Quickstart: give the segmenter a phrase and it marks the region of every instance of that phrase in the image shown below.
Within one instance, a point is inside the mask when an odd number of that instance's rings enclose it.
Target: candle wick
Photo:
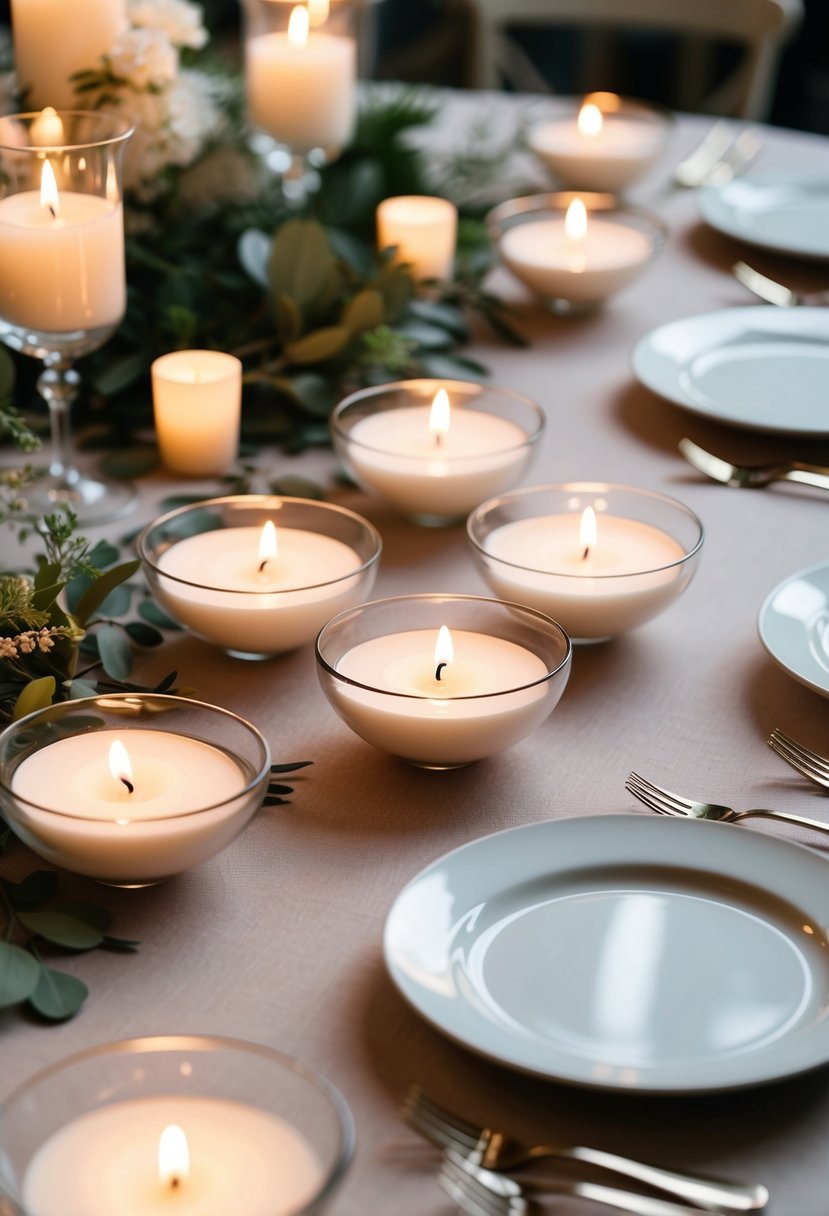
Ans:
[[[125,777],[121,776],[119,779],[127,789],[129,794],[134,794],[134,786],[132,782]]]
[[[585,546],[582,557],[582,560],[585,561],[588,559],[590,552],[590,545]]]
[[[260,574],[264,572],[265,568],[269,561],[270,560],[266,558],[259,563],[258,571]]]
[[[449,665],[445,662],[442,662],[437,665],[435,676],[436,680],[439,681],[441,680],[441,674],[442,670]]]
[[[55,208],[52,204],[48,204],[48,209],[53,219],[57,219],[57,213]]]
[[[441,431],[437,431],[434,433],[435,445],[437,447],[441,447],[443,437]]]
[[[169,1183],[171,1191],[179,1188],[180,1184],[180,1178],[176,1175],[171,1176]]]

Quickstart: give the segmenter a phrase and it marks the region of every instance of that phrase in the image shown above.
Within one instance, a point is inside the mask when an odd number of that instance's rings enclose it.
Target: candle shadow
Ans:
[[[561,701],[554,713],[558,717],[573,710],[580,713],[580,701],[594,698],[601,695],[600,689],[609,685],[644,683],[649,678],[650,668],[657,674],[664,669],[664,656],[648,642],[642,630],[637,630],[606,642],[575,645],[570,678]]]

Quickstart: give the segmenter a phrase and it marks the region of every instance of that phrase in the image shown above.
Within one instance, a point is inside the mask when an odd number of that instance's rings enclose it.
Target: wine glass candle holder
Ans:
[[[12,115],[0,119],[0,337],[9,347],[40,359],[45,366],[37,385],[50,410],[52,455],[48,473],[26,494],[31,508],[42,512],[61,504],[71,507],[82,523],[95,523],[121,514],[135,497],[130,486],[83,477],[73,462],[70,432],[70,408],[77,395],[80,380],[74,361],[105,344],[124,316],[126,300],[121,169],[124,147],[133,129],[122,117],[104,112],[55,111]]]

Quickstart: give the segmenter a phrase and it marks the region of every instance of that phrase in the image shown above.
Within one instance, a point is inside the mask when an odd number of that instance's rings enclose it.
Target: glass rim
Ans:
[[[482,702],[538,687],[553,680],[571,663],[574,644],[565,629],[553,618],[533,608],[515,602],[459,593],[411,593],[370,601],[346,609],[327,622],[318,633],[314,646],[315,658],[321,668],[340,683],[379,695],[406,701],[451,703]],[[457,695],[438,698],[425,694],[404,693],[369,685],[344,674],[331,665],[321,652],[320,643],[327,629],[335,627],[345,616],[354,616],[377,606],[409,602],[435,602],[443,600],[495,606],[522,614],[544,630],[548,637],[554,635],[564,642],[564,653],[560,663],[536,680],[491,692],[468,695]]]
[[[617,195],[604,191],[570,189],[536,193],[505,201],[495,206],[486,214],[484,222],[491,239],[498,244],[509,228],[547,216],[564,215],[570,203],[579,198],[585,205],[588,215],[609,216],[620,222],[631,221],[647,228],[651,247],[651,256],[664,246],[670,231],[667,222],[647,208],[627,201]]]
[[[349,579],[359,577],[379,561],[382,554],[382,538],[377,528],[357,512],[342,506],[310,499],[287,496],[267,495],[230,495],[184,505],[161,515],[146,525],[137,538],[136,547],[140,558],[157,576],[182,586],[208,591],[215,591],[227,596],[259,597],[264,596],[285,596],[318,588],[332,587]],[[267,501],[307,505],[311,510],[330,511],[349,518],[364,530],[372,543],[373,551],[357,568],[335,578],[313,583],[275,589],[231,589],[187,579],[162,569],[148,552],[150,534],[155,528],[189,512],[232,503],[249,504],[253,508]],[[170,548],[190,537],[178,537]]]
[[[146,1036],[112,1041],[75,1052],[39,1070],[15,1087],[0,1104],[0,1124],[11,1112],[12,1104],[24,1097],[34,1087],[76,1065],[114,1055],[181,1051],[214,1052],[237,1052],[260,1057],[283,1066],[307,1082],[326,1098],[335,1114],[340,1131],[339,1142],[333,1162],[326,1169],[314,1194],[290,1216],[311,1216],[320,1202],[329,1195],[344,1174],[353,1155],[356,1139],[354,1119],[349,1106],[339,1089],[323,1074],[313,1066],[280,1050],[258,1043],[229,1036],[196,1033],[190,1034]]]
[[[427,459],[438,459],[456,466],[479,460],[488,453],[466,454],[448,454],[438,451],[434,457],[393,452],[355,438],[352,432],[344,428],[341,421],[343,415],[352,407],[363,401],[389,394],[411,392],[409,386],[416,384],[435,385],[435,392],[442,388],[462,393],[476,389],[501,395],[506,399],[529,408],[534,420],[534,428],[526,431],[523,439],[506,447],[495,449],[492,454],[510,454],[531,446],[540,440],[546,429],[546,414],[537,402],[525,394],[513,389],[470,381],[425,377],[416,377],[405,380],[393,381],[356,390],[341,400],[332,412],[330,426],[334,437],[346,445],[383,455],[392,454],[414,464],[420,464]],[[428,402],[411,400],[398,406],[390,405],[390,409],[428,408]],[[464,409],[473,403],[465,401],[452,408]],[[504,417],[493,409],[492,416]]]
[[[0,138],[0,151],[21,154],[41,155],[51,152],[79,151],[110,146],[124,142],[135,132],[135,125],[122,116],[106,110],[62,109],[52,108],[58,116],[101,120],[105,119],[121,127],[108,137],[77,142],[34,145],[30,143],[22,146],[4,143]],[[24,111],[0,116],[0,131],[2,131],[2,123],[18,120],[26,120],[35,121],[44,111]]]
[[[258,728],[244,718],[230,710],[191,698],[151,692],[99,694],[93,697],[73,699],[38,709],[10,724],[3,733],[4,738],[12,738],[22,728],[31,726],[36,718],[56,711],[65,711],[66,716],[77,707],[81,710],[90,708],[104,701],[120,701],[156,699],[168,702],[171,709],[177,707],[211,711],[233,720],[245,729],[256,741],[264,758],[258,770],[234,793],[218,802],[174,814],[146,816],[129,822],[131,826],[188,820],[195,816],[213,812],[253,793],[257,785],[269,774],[272,761],[270,746]],[[47,815],[86,824],[117,825],[117,819],[98,819],[55,808],[41,805],[21,796],[5,778],[5,763],[0,763],[0,789],[12,802]],[[201,742],[206,742],[201,737],[187,735]],[[244,772],[240,767],[240,775],[244,778]],[[216,746],[210,742],[205,746]],[[90,731],[77,734],[95,733]],[[147,727],[151,731],[156,727]]]
[[[469,514],[466,525],[467,538],[477,554],[487,562],[507,568],[559,579],[581,580],[586,578],[609,583],[613,580],[632,579],[658,573],[680,567],[697,555],[703,544],[705,533],[702,522],[694,511],[679,500],[661,492],[633,486],[623,483],[585,481],[521,487],[490,499],[481,504]],[[680,557],[661,565],[625,573],[578,573],[545,569],[510,561],[488,551],[473,533],[473,527],[482,521],[484,514],[507,501],[554,492],[584,492],[591,490],[607,493],[615,491],[656,501],[678,510],[697,530],[696,540]],[[505,525],[536,519],[540,515],[529,515],[517,520],[507,521]],[[685,549],[685,543],[676,540]],[[649,522],[637,519],[633,522]]]

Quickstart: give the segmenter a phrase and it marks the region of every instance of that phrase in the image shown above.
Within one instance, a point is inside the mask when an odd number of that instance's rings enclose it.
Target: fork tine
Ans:
[[[829,762],[823,757],[776,729],[768,739],[768,745],[788,763],[798,771],[817,783],[825,786],[829,784]]]
[[[511,1200],[510,1196],[498,1194],[488,1188],[484,1183],[464,1169],[461,1161],[449,1151],[444,1157],[440,1173],[441,1183],[445,1180],[461,1195],[468,1200],[487,1216],[509,1216]],[[447,1192],[457,1201],[457,1196]]]
[[[775,729],[770,736],[769,743],[778,743],[795,753],[805,760],[813,764],[816,770],[829,776],[829,760],[787,735],[779,729]]]
[[[680,814],[680,812],[674,811],[670,811],[661,803],[657,801],[646,791],[629,780],[625,784],[625,788],[637,799],[650,809],[658,814],[671,816]]]
[[[465,1154],[476,1148],[479,1138],[479,1130],[427,1098],[419,1086],[413,1085],[408,1092],[401,1111],[404,1121],[439,1147],[444,1148],[456,1148]]]
[[[681,797],[645,778],[635,772],[630,772],[628,780],[644,792],[649,793],[654,799],[663,803],[667,809],[667,813],[687,813],[693,809],[693,803],[689,800]]]

